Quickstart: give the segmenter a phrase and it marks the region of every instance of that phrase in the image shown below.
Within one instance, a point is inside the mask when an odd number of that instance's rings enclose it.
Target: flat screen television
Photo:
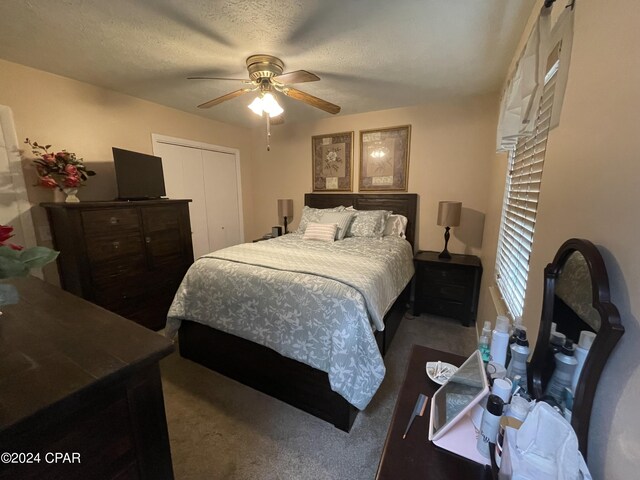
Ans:
[[[138,200],[160,198],[166,195],[161,157],[135,152],[113,147],[113,154],[118,194],[118,199],[123,200]]]

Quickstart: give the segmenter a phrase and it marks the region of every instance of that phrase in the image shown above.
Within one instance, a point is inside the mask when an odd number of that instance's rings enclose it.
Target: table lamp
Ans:
[[[441,226],[445,226],[445,232],[444,236],[445,242],[444,250],[439,254],[439,258],[450,259],[451,256],[447,249],[447,245],[450,237],[449,231],[451,227],[459,226],[460,222],[462,202],[452,201],[439,201],[437,225]]]
[[[293,217],[293,199],[278,199],[278,217],[284,219],[284,234],[289,233],[287,229],[288,223],[289,218]]]

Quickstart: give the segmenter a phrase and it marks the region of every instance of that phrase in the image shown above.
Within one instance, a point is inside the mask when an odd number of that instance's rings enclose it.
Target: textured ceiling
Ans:
[[[168,0],[4,0],[0,2],[0,58],[91,83],[199,115],[245,126],[257,126],[261,120],[246,108],[254,95],[248,94],[204,111],[194,106],[244,86],[240,82],[189,80],[185,77],[202,75],[247,78],[245,58],[261,52],[282,58],[286,72],[304,68],[319,75],[322,81],[297,85],[302,90],[341,106],[341,115],[426,103],[445,98],[498,91],[535,0]],[[287,123],[322,118],[331,115],[281,95]]]

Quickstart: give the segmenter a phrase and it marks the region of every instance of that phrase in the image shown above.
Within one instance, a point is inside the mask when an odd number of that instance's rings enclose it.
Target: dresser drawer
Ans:
[[[86,242],[87,252],[88,258],[91,264],[113,260],[122,257],[130,257],[136,255],[144,255],[144,249],[143,240],[137,232],[132,232],[128,235],[122,235],[118,234],[101,236],[87,237]]]
[[[106,289],[116,287],[121,284],[135,281],[145,274],[147,270],[147,263],[144,255],[139,254],[119,257],[114,260],[99,263],[91,267],[91,276],[94,287],[101,289]]]
[[[116,209],[92,210],[86,210],[81,213],[82,217],[83,228],[87,237],[117,232],[121,232],[124,230],[136,230],[140,229],[138,211],[134,208],[114,208]]]
[[[124,283],[120,286],[96,293],[96,303],[107,309],[145,326],[156,330],[164,327],[167,313],[179,286],[179,280],[168,278],[155,283],[143,283],[137,282],[128,284]]]
[[[421,294],[427,297],[441,298],[460,302],[464,302],[467,297],[468,299],[468,288],[463,285],[446,284],[425,282],[421,284]]]
[[[463,268],[458,268],[442,267],[438,265],[419,265],[419,275],[423,281],[431,283],[465,283],[473,280],[474,270]]]
[[[180,223],[179,213],[174,207],[143,207],[142,213],[145,229],[148,232],[154,232],[175,229],[179,229]]]
[[[463,303],[454,301],[447,300],[440,298],[426,297],[421,300],[421,311],[429,313],[453,318],[463,320],[467,318],[469,314]]]

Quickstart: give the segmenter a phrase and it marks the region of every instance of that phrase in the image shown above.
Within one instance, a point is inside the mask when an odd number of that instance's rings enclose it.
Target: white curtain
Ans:
[[[513,149],[519,138],[531,136],[533,132],[544,85],[548,58],[553,49],[561,42],[560,64],[557,77],[556,96],[552,116],[551,128],[558,126],[560,113],[568,72],[573,32],[573,9],[565,7],[552,30],[551,25],[551,8],[542,7],[540,14],[531,32],[512,76],[508,81],[502,98],[497,133],[497,151],[503,151]]]
[[[14,237],[11,242],[27,247],[32,247],[36,245],[35,233],[30,209],[31,205],[28,200],[22,166],[22,162],[11,109],[7,106],[0,105],[0,224],[14,226]]]

